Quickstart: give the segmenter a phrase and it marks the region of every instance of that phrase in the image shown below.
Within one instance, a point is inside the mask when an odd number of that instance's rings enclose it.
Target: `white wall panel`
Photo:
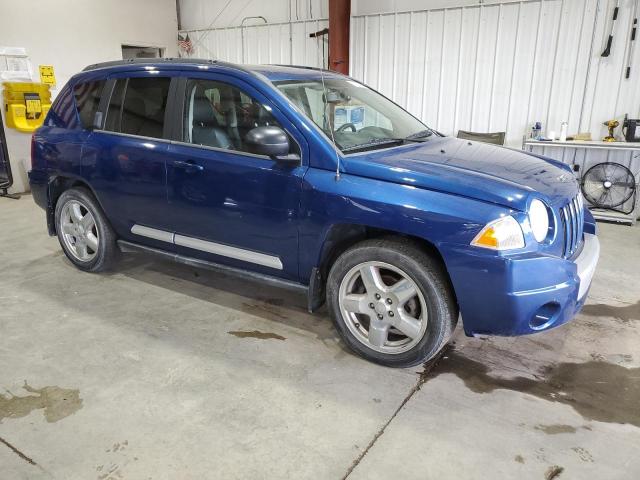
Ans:
[[[319,18],[326,18],[328,14],[328,0],[193,0],[178,0],[180,11],[182,29],[189,30],[226,27],[233,26],[239,26],[245,17],[262,16],[266,18],[269,23],[282,23],[290,20],[295,21],[307,20]],[[248,20],[248,24],[255,24],[257,20]]]
[[[477,66],[476,59],[479,54],[478,50],[478,46],[480,19],[481,9],[462,9],[462,15],[459,66],[456,82],[457,88],[455,119],[452,131],[456,131],[462,128],[462,124],[466,129],[470,125],[473,108],[471,100],[474,96],[476,85],[474,80]]]
[[[318,67],[322,66],[322,44],[325,43],[325,56],[324,67],[327,63],[328,49],[326,37],[310,38],[309,34],[326,28],[329,24],[326,19],[312,20],[288,23],[262,24],[240,27],[230,27],[202,30],[187,30],[180,33],[188,34],[194,45],[193,57],[197,58],[216,59],[237,63],[256,64],[291,64]]]
[[[600,57],[613,0],[529,0],[518,2],[499,2],[407,12],[352,16],[351,74],[375,87],[445,134],[455,134],[458,129],[477,131],[507,131],[507,144],[518,145],[534,121],[542,121],[545,129],[559,131],[561,121],[568,120],[570,132],[589,131],[596,140],[607,133],[601,122],[611,118],[622,118],[626,112],[637,118],[640,111],[640,66],[634,70],[630,80],[623,79],[623,62],[630,30],[632,0],[622,0],[617,32],[611,58]],[[634,63],[640,63],[640,49],[636,49]]]

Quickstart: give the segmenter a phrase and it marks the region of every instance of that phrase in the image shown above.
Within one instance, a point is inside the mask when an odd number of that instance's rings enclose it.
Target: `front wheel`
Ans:
[[[332,266],[327,283],[327,302],[335,324],[342,338],[352,350],[370,361],[393,367],[408,367],[432,359],[448,341],[457,323],[458,309],[447,275],[440,263],[412,242],[394,238],[369,240],[359,243],[342,254]]]

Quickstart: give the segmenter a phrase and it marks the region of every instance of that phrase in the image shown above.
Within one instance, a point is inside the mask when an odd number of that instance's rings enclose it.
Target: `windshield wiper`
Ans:
[[[345,152],[385,145],[401,145],[408,142],[421,143],[427,141],[425,137],[432,136],[431,132],[424,131],[402,138],[397,138],[387,137],[372,139],[371,141],[342,148],[343,152]]]
[[[406,141],[400,138],[377,138],[364,143],[349,146],[342,148],[343,152],[351,151],[386,145],[400,145]]]
[[[406,137],[405,136],[405,140],[410,141],[426,141],[420,139],[425,139],[433,135],[433,132],[430,130],[423,130],[418,132],[417,132]]]

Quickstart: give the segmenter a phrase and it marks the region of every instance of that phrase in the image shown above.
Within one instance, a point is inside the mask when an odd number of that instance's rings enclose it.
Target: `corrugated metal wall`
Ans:
[[[324,66],[327,66],[328,45],[326,41],[326,36],[316,39],[308,37],[310,34],[328,27],[328,19],[313,20],[235,27],[220,28],[208,30],[195,30],[184,32],[189,34],[194,44],[194,57],[203,58],[218,59],[237,63],[258,64],[289,64],[319,67],[323,66],[323,41],[325,45],[325,57]]]
[[[615,1],[599,0],[534,0],[515,3],[471,6],[377,15],[356,16],[352,18],[351,74],[395,100],[430,125],[446,134],[455,134],[458,129],[477,131],[506,131],[509,145],[519,144],[533,121],[543,121],[544,127],[559,131],[562,120],[569,121],[570,131],[591,131],[596,139],[605,134],[602,122],[628,113],[637,118],[640,113],[640,49],[636,49],[634,61],[637,67],[629,80],[623,79],[623,66],[630,30],[632,0],[623,0],[612,56],[606,59],[600,57],[607,25],[607,8]]]

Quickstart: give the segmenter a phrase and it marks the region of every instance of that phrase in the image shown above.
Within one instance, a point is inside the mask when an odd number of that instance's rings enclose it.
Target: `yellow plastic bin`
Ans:
[[[42,83],[24,82],[3,82],[4,89],[3,96],[5,110],[6,122],[7,127],[16,129],[21,132],[31,133],[41,126],[51,106],[51,93],[48,85]]]

